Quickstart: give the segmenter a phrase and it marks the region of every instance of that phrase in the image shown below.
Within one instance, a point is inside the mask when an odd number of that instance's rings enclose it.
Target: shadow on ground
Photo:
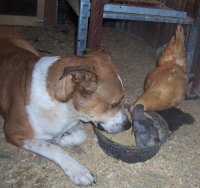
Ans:
[[[191,114],[183,112],[181,109],[177,108],[172,108],[162,111],[158,112],[166,121],[168,124],[170,132],[171,131],[175,131],[181,127],[181,126],[186,125],[191,125],[193,124],[195,120],[193,116]]]

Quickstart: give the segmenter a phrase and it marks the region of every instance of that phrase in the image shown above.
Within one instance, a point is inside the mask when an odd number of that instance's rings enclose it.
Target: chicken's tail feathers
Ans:
[[[174,46],[176,47],[176,49],[180,51],[185,50],[185,46],[184,45],[185,39],[184,30],[182,26],[180,25],[178,25],[176,30],[176,34]]]
[[[159,60],[158,64],[161,65],[167,62],[173,62],[182,67],[185,72],[187,67],[186,58],[186,52],[184,42],[185,44],[185,39],[184,30],[182,26],[180,25],[178,25],[176,31],[175,36],[172,36],[172,37],[162,55]]]
[[[186,55],[185,42],[184,28],[183,30],[183,27],[181,25],[178,25],[176,31],[175,41],[174,46],[174,56],[176,64],[182,67],[185,72],[187,68]]]

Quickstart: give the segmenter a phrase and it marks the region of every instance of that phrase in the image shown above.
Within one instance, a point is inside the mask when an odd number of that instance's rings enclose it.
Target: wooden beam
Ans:
[[[36,21],[39,19],[37,17],[19,16],[4,15],[0,15],[0,25],[21,25],[36,26],[40,25],[40,23]]]
[[[56,18],[57,10],[57,5],[56,0],[45,0],[44,16],[45,20],[45,25],[55,25],[57,22]]]

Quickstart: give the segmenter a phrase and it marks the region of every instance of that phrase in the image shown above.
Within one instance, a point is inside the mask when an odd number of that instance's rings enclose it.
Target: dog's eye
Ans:
[[[114,108],[118,106],[119,106],[122,101],[124,97],[124,95],[123,95],[118,102],[114,102],[111,104],[112,108]]]
[[[119,103],[112,103],[112,108],[115,108],[118,104]]]

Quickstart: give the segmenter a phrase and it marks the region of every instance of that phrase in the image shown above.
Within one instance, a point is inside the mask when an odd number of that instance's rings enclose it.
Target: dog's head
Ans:
[[[79,57],[73,57],[67,60],[72,64],[65,67],[61,76],[59,82],[62,83],[62,87],[57,87],[59,91],[57,93],[56,98],[64,102],[69,100],[73,100],[72,101],[76,110],[84,122],[85,121],[90,121],[94,123],[98,128],[110,133],[117,133],[127,129],[131,126],[126,113],[121,103],[124,95],[122,83],[121,79],[118,74],[111,62],[110,54],[101,48],[100,50],[86,54],[85,56]],[[62,92],[60,89],[58,88],[62,88]]]

